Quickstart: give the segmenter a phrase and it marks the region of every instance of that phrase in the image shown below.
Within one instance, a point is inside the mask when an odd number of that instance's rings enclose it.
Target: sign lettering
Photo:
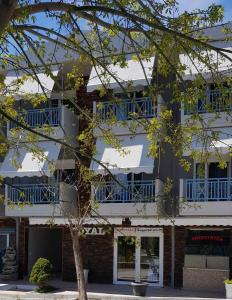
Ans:
[[[85,234],[88,235],[104,235],[106,234],[103,228],[99,227],[85,227],[84,230]]]

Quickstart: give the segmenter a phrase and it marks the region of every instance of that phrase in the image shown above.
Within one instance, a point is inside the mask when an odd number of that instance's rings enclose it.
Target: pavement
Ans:
[[[190,290],[180,289],[162,288],[148,287],[147,296],[145,297],[137,297],[132,295],[132,289],[130,285],[94,284],[87,284],[88,300],[142,300],[146,299],[151,300],[218,300],[225,299],[225,292],[213,291],[214,290],[208,291]],[[44,294],[36,293],[35,290],[36,286],[30,284],[26,281],[18,281],[14,282],[0,283],[0,300],[21,300],[25,299],[38,300],[74,300],[78,299],[78,294],[76,291],[76,284],[73,282],[65,282],[58,280],[54,280],[49,283],[53,286],[58,288],[55,292]]]

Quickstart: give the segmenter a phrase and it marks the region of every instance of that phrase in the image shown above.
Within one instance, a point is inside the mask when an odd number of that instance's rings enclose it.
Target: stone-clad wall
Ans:
[[[175,226],[175,283],[174,281],[175,287],[182,287],[183,281],[183,272],[184,258],[185,236],[185,227],[183,226]],[[164,234],[164,263],[163,261],[164,267],[164,286],[170,286],[171,282],[171,230],[171,226],[166,226],[163,228]]]
[[[69,229],[67,228],[63,228],[62,243],[62,280],[73,281],[71,280],[76,280],[76,276],[75,267],[74,258],[73,254],[72,241]]]
[[[171,281],[171,226],[167,226],[163,228],[164,234],[164,254],[163,271],[163,278],[164,286],[169,286]]]
[[[82,249],[84,264],[84,266],[90,270],[89,277],[89,282],[108,283],[113,283],[113,234],[107,234],[105,235],[93,236],[91,235],[87,236],[82,242]],[[88,255],[85,256],[85,253],[88,253]]]
[[[89,282],[106,283],[112,283],[113,279],[113,238],[112,234],[107,234],[105,235],[93,235],[87,236],[81,240],[81,244],[83,260],[84,267],[89,269]],[[63,229],[63,255],[62,264],[63,272],[62,276],[63,280],[75,280],[76,278],[74,259],[72,247],[72,241],[70,233],[68,229]]]
[[[185,243],[186,227],[182,226],[175,226],[175,287],[182,287],[183,285],[183,273],[184,261],[185,247]]]
[[[230,240],[229,251],[230,255],[229,260],[229,265],[230,271],[229,278],[232,278],[232,230],[230,230]]]
[[[87,235],[81,242],[84,267],[90,269],[89,278],[89,282],[102,283],[113,283],[113,231],[109,234],[105,235]],[[63,228],[62,241],[62,276],[63,280],[76,280],[76,276],[71,236],[68,228]],[[175,226],[175,287],[183,287],[183,278],[184,256],[185,243],[186,227],[180,226]],[[19,263],[20,279],[27,273],[27,241],[28,221],[25,219],[21,219],[19,230]],[[171,280],[171,226],[163,226],[164,238],[164,259],[163,263],[164,277],[164,286],[170,286]],[[230,230],[231,234],[230,243],[232,246],[232,230]]]
[[[93,235],[87,236],[81,241],[83,258],[84,267],[90,269],[89,278],[89,282],[102,283],[113,283],[113,234],[94,236]],[[63,234],[63,280],[75,280],[75,270],[71,236],[68,229],[64,229]],[[175,284],[177,288],[182,286],[182,269],[184,261],[184,237],[185,227],[176,227],[175,229],[177,242],[176,243],[175,277]],[[171,281],[171,225],[163,228],[164,232],[164,286],[169,286]]]
[[[183,284],[184,288],[195,290],[193,289],[202,290],[219,290],[224,291],[225,289],[224,280],[229,277],[229,271],[225,270],[210,269],[188,268],[184,268],[183,270],[184,276],[184,280]]]
[[[21,218],[19,225],[19,233],[18,231],[19,239],[19,251],[18,255],[19,269],[19,279],[23,279],[24,276],[27,275],[28,271],[27,269],[28,255],[28,219],[24,218]]]

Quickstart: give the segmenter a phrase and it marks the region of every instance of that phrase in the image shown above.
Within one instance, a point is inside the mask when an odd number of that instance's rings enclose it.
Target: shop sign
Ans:
[[[208,236],[200,235],[198,236],[194,236],[192,237],[192,241],[211,241],[224,242],[224,238],[221,236]]]
[[[85,230],[85,234],[88,235],[104,235],[106,234],[103,228],[101,227],[87,227],[83,230]]]
[[[132,234],[141,233],[156,233],[164,231],[161,229],[163,228],[141,227],[119,227],[121,228],[116,228],[114,229],[116,233],[119,232],[117,233],[123,232],[121,233],[125,233],[129,234],[128,233]]]

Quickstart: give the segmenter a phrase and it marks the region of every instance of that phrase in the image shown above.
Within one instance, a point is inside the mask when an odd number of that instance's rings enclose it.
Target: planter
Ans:
[[[225,283],[226,293],[226,299],[232,299],[232,284],[229,284]]]
[[[148,283],[144,282],[133,282],[131,283],[133,290],[133,294],[136,296],[142,296],[142,297],[146,296],[146,294]]]
[[[84,274],[85,284],[89,283],[88,282],[88,276],[89,270],[87,269],[82,270],[84,271]]]

